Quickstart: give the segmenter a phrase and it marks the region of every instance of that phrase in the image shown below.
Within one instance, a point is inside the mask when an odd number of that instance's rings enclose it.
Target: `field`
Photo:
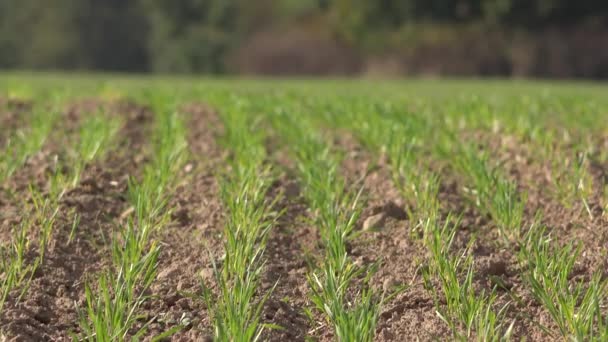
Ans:
[[[340,341],[469,340],[608,341],[608,86],[593,83],[474,80],[349,81],[345,80],[218,80],[87,75],[46,75],[3,74],[0,83],[0,341],[113,341],[134,340],[157,341]]]

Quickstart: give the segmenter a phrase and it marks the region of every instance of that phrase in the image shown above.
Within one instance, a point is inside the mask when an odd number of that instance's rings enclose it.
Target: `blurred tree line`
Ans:
[[[35,0],[0,0],[0,68],[111,70],[115,71],[190,72],[221,73],[229,71],[230,56],[258,32],[273,30],[279,34],[288,28],[298,27],[317,32],[348,46],[362,54],[379,52],[415,39],[417,35],[406,29],[417,25],[449,27],[475,24],[481,30],[503,30],[533,33],[550,27],[564,29],[587,25],[606,29],[608,14],[608,1],[604,0],[254,0],[57,0],[46,2]]]

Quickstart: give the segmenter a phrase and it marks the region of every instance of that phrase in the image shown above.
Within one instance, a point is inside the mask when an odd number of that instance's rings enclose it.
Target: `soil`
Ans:
[[[31,201],[28,191],[30,182],[48,192],[47,174],[65,154],[64,145],[75,135],[77,124],[84,115],[100,108],[126,119],[115,149],[106,159],[87,166],[79,185],[62,197],[59,214],[46,259],[34,276],[29,290],[20,302],[12,294],[0,316],[0,330],[9,341],[61,341],[70,339],[70,333],[78,333],[78,308],[83,306],[84,284],[110,263],[107,240],[129,207],[125,197],[129,175],[137,178],[148,158],[150,125],[153,116],[149,108],[127,101],[111,102],[89,99],[69,104],[64,112],[65,130],[54,134],[40,153],[29,159],[22,169],[3,185],[0,194],[0,238],[7,242],[12,227],[19,224],[24,202]],[[219,193],[218,174],[224,173],[228,152],[218,142],[223,130],[217,113],[199,102],[182,106],[181,111],[188,119],[190,158],[178,176],[180,181],[170,196],[171,222],[155,235],[161,245],[157,279],[151,286],[142,321],[151,321],[145,340],[180,325],[182,329],[166,340],[174,341],[199,341],[212,339],[211,321],[201,293],[202,283],[215,290],[212,264],[222,258],[222,233],[225,217]],[[404,284],[405,289],[384,305],[377,328],[377,341],[431,340],[452,340],[451,332],[437,314],[432,295],[424,285],[422,270],[428,262],[428,254],[404,209],[406,204],[392,182],[386,157],[366,150],[347,132],[336,132],[335,146],[346,154],[340,170],[353,191],[363,187],[363,211],[356,228],[362,233],[350,243],[350,256],[359,264],[381,263],[372,280],[373,288],[389,292]],[[306,276],[310,271],[305,258],[321,254],[317,230],[309,221],[312,215],[301,193],[293,163],[278,144],[268,141],[269,162],[276,163],[279,176],[267,195],[269,199],[280,198],[275,209],[284,212],[271,232],[267,243],[265,272],[261,284],[263,294],[274,288],[264,306],[263,321],[284,328],[265,330],[261,340],[278,341],[333,340],[332,330],[322,315],[314,312],[310,319],[304,312],[312,308]],[[443,217],[449,212],[463,213],[455,248],[462,248],[475,237],[473,248],[476,272],[475,287],[489,290],[499,278],[506,288],[498,288],[497,307],[510,303],[507,313],[508,322],[514,321],[513,338],[539,342],[556,339],[558,335],[547,335],[537,324],[542,324],[554,332],[556,328],[545,310],[535,302],[521,278],[522,267],[517,258],[517,246],[507,248],[497,240],[493,223],[472,206],[463,191],[463,179],[444,166],[433,170],[441,174],[440,198]],[[608,268],[604,257],[608,234],[608,224],[600,212],[601,198],[598,190],[590,202],[595,216],[591,219],[579,205],[567,209],[550,193],[549,160],[542,160],[524,143],[506,135],[500,140],[490,133],[482,132],[462,137],[476,140],[491,152],[492,161],[501,164],[506,173],[528,196],[525,217],[526,227],[533,221],[536,211],[543,209],[543,220],[558,242],[580,241],[584,247],[576,267],[575,279],[588,279],[595,270]],[[604,184],[608,166],[598,162],[591,167],[595,184]],[[0,104],[0,117],[3,127],[19,127],[19,121]],[[69,241],[74,214],[81,216],[73,241]],[[35,257],[37,250],[33,246],[27,258]],[[598,137],[598,146],[607,141],[606,137]],[[376,228],[367,229],[372,220]]]
[[[309,289],[306,278],[308,270],[305,255],[314,251],[318,237],[316,230],[307,221],[310,215],[292,171],[286,171],[281,175],[268,196],[271,197],[282,196],[277,205],[276,211],[284,211],[277,224],[271,231],[267,246],[267,264],[262,284],[263,291],[267,291],[274,288],[266,303],[263,313],[263,317],[266,322],[278,325],[285,329],[267,329],[262,340],[277,341],[304,341],[306,336],[314,332],[311,323],[304,314],[304,309],[310,305],[308,298]]]

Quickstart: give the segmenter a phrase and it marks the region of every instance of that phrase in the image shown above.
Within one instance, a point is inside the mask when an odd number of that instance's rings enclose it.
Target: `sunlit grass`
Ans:
[[[541,304],[554,320],[562,337],[576,341],[599,340],[606,333],[600,331],[605,314],[599,307],[605,303],[607,283],[602,277],[601,271],[594,273],[588,281],[578,280],[572,280],[571,276],[577,259],[580,255],[581,247],[570,243],[560,246],[555,244],[544,228],[536,226],[531,229],[526,238],[524,247],[520,253],[520,259],[526,268],[523,277],[529,286],[535,299]]]
[[[526,198],[526,194],[520,194],[516,184],[503,176],[498,169],[492,168],[489,164],[488,155],[471,144],[458,146],[455,151],[447,152],[451,157],[453,167],[466,178],[467,182],[464,191],[472,199],[474,204],[493,219],[497,226],[502,237],[509,243],[517,242],[521,237],[522,222]]]
[[[114,138],[120,127],[121,123],[118,118],[110,118],[101,114],[96,114],[86,117],[80,127],[78,142],[77,146],[73,152],[73,169],[70,182],[71,187],[75,187],[79,182],[81,175],[84,170],[85,166],[95,159],[101,159],[108,153]]]
[[[460,340],[497,341],[508,340],[512,332],[512,323],[508,324],[505,319],[506,305],[500,308],[496,307],[497,294],[494,289],[488,292],[483,290],[479,292],[474,289],[474,261],[469,248],[462,251],[453,250],[453,245],[458,227],[458,222],[449,215],[442,226],[435,217],[429,217],[424,228],[425,244],[430,253],[429,267],[424,273],[426,285],[433,295],[437,314],[450,328],[456,338]],[[434,284],[439,283],[439,288]]]
[[[259,287],[265,262],[265,251],[268,234],[279,214],[274,211],[274,204],[280,197],[273,199],[267,197],[270,187],[277,176],[271,165],[266,163],[266,153],[264,145],[264,135],[246,111],[250,110],[245,101],[232,98],[233,103],[229,105],[228,98],[221,114],[225,130],[224,142],[227,148],[234,153],[229,163],[229,172],[220,179],[221,198],[227,213],[227,220],[224,227],[224,257],[221,261],[221,266],[214,263],[214,271],[219,294],[215,295],[207,284],[203,283],[203,295],[213,319],[214,337],[216,341],[260,341],[263,329],[280,327],[264,323],[261,314],[263,306],[271,291],[264,293],[259,293]]]
[[[299,179],[303,187],[303,194],[315,214],[313,220],[319,231],[324,249],[323,256],[316,260],[307,279],[312,292],[310,298],[316,309],[323,313],[332,327],[338,341],[373,341],[376,331],[376,326],[386,296],[370,288],[369,279],[376,269],[375,265],[357,266],[347,253],[347,244],[354,235],[355,224],[360,216],[361,210],[360,192],[355,188],[348,189],[345,181],[339,174],[339,159],[327,143],[310,124],[303,120],[296,122],[289,115],[293,113],[280,112],[272,118],[275,130],[289,146],[296,162]]]
[[[86,287],[86,307],[80,310],[79,326],[82,332],[78,338],[91,341],[121,341],[141,338],[147,331],[148,326],[145,322],[133,330],[140,320],[140,308],[148,298],[147,291],[156,277],[160,247],[152,233],[162,228],[169,218],[168,197],[172,191],[178,173],[186,159],[185,127],[178,114],[163,107],[157,108],[153,156],[150,164],[146,164],[141,181],[131,179],[128,186],[127,197],[134,209],[132,215],[127,218],[127,222],[120,225],[112,238],[112,264],[110,268],[103,271],[95,285],[88,283]],[[97,144],[87,145],[86,151],[94,151]]]
[[[45,105],[39,105],[34,108],[32,113],[28,115],[27,127],[18,130],[10,137],[3,151],[0,151],[0,184],[9,178],[24,165],[28,159],[40,151],[50,135],[58,116],[56,108],[47,109]]]

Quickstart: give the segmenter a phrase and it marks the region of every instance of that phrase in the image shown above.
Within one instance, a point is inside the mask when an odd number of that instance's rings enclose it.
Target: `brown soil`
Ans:
[[[304,257],[307,252],[314,248],[317,237],[316,230],[305,221],[309,216],[306,204],[301,195],[299,187],[292,172],[288,171],[282,174],[268,196],[273,198],[278,195],[282,196],[277,206],[276,210],[285,212],[280,218],[277,225],[271,230],[266,252],[267,264],[262,285],[262,290],[267,291],[277,284],[264,307],[263,318],[266,322],[278,325],[285,329],[279,330],[267,330],[263,340],[274,341],[304,341],[311,331],[310,323],[303,310],[309,305],[308,296],[308,285],[306,279],[308,267]]]

